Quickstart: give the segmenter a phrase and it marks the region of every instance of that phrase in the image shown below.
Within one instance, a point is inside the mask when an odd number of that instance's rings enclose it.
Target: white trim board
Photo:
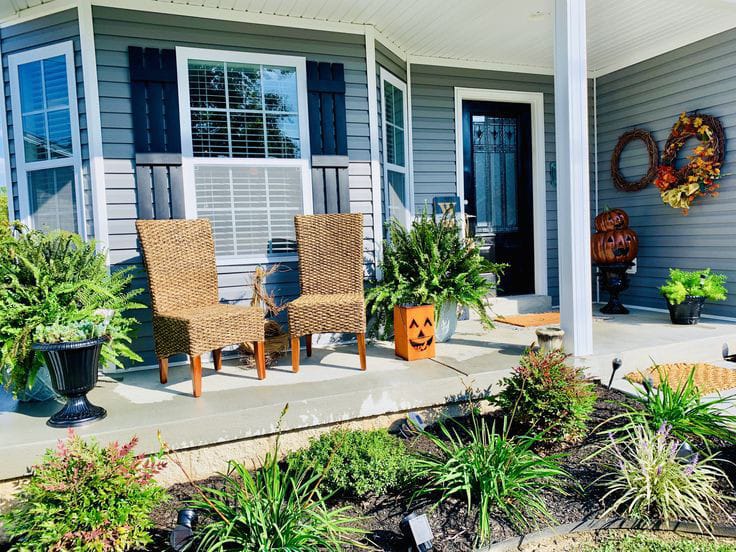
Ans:
[[[75,59],[73,42],[69,40],[13,54],[8,56],[8,63],[14,139],[14,147],[16,158],[16,176],[19,204],[19,220],[28,227],[33,228],[28,185],[28,172],[39,170],[63,167],[73,167],[77,212],[77,232],[83,239],[87,239],[85,204],[85,199],[82,181],[82,166]],[[20,99],[20,83],[18,77],[18,69],[20,65],[50,58],[64,55],[66,67],[68,102],[72,148],[72,157],[26,162]]]
[[[462,105],[463,100],[526,104],[530,105],[531,115],[533,215],[534,265],[535,295],[548,295],[547,251],[546,183],[545,172],[545,146],[544,93],[455,87],[455,135],[456,157],[456,191],[460,199],[461,211],[464,219],[465,206],[464,201],[464,187]]]
[[[385,195],[387,212],[389,207],[390,189],[388,175],[389,171],[404,174],[404,212],[401,221],[408,229],[412,218],[414,199],[414,192],[411,186],[411,180],[408,174],[410,170],[408,147],[408,106],[407,84],[385,68],[381,66],[380,71],[381,110],[382,114],[381,121],[381,128],[383,143],[383,169],[382,173],[383,183],[383,191]],[[404,166],[391,164],[387,160],[387,135],[385,89],[385,82],[402,92],[403,96],[402,106],[404,139],[403,143],[404,155]]]
[[[109,247],[106,191],[101,116],[100,107],[95,43],[91,4],[89,0],[81,0],[78,9],[80,42],[84,90],[89,153],[90,177],[90,184],[92,192],[92,201],[94,236],[98,249],[104,253],[108,264],[109,260],[108,251]]]
[[[6,99],[3,94],[3,98],[0,104],[0,139],[2,143],[3,156],[2,160],[4,167],[4,173],[5,177],[2,185],[6,187],[8,218],[9,222],[15,220],[14,196],[11,170],[9,146],[9,138],[7,122]],[[0,63],[0,82],[4,82],[4,69]],[[2,49],[0,46],[0,60],[2,60]]]
[[[374,257],[376,277],[381,277],[378,265],[382,258],[382,226],[381,175],[379,139],[378,104],[377,61],[376,63],[375,40],[372,28],[365,28],[365,50],[369,122],[370,154],[372,194],[372,202]]]

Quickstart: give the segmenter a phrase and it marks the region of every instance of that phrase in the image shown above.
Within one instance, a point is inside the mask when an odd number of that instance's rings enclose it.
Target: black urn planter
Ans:
[[[46,343],[34,343],[33,350],[43,353],[49,371],[53,389],[67,401],[64,407],[47,421],[47,425],[57,428],[77,427],[104,418],[107,414],[105,409],[91,404],[85,395],[96,386],[98,378],[99,361],[101,349],[107,338],[103,337],[76,342]]]
[[[690,296],[688,295],[682,303],[675,305],[666,300],[672,324],[685,325],[689,325],[698,324],[701,316],[703,306],[705,302],[705,297]]]
[[[628,270],[633,264],[629,262],[623,262],[621,263],[597,264],[601,277],[600,281],[602,286],[609,294],[609,299],[607,304],[600,309],[600,312],[606,314],[629,314],[629,310],[624,306],[620,298],[620,294],[628,289],[629,285]]]

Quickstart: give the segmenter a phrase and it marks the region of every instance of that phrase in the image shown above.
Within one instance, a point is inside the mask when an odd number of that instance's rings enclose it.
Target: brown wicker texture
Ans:
[[[166,359],[173,354],[185,353],[194,359],[203,353],[220,350],[223,346],[249,341],[262,342],[264,338],[264,318],[261,308],[219,304],[219,298],[213,234],[208,220],[138,220],[136,226],[141,244],[151,292],[153,309],[153,325],[156,354],[160,361],[162,383],[166,380]],[[216,356],[219,365],[219,351]],[[197,389],[195,380],[195,397]]]
[[[633,372],[626,374],[625,379],[633,383],[643,383],[644,376],[651,378],[656,388],[660,383],[660,372],[665,376],[673,388],[678,389],[686,382],[694,368],[693,380],[700,393],[704,395],[736,388],[736,370],[705,363],[673,363],[650,368],[644,372]]]
[[[659,159],[659,152],[657,144],[650,132],[642,129],[633,129],[623,134],[619,139],[612,154],[611,161],[611,173],[613,182],[617,189],[627,192],[637,191],[641,190],[653,182],[657,175],[657,170]],[[620,170],[620,162],[621,154],[628,144],[635,140],[639,140],[643,142],[646,147],[648,156],[648,168],[646,173],[642,178],[637,181],[627,181],[623,176]]]
[[[292,337],[318,333],[338,332],[353,333],[364,333],[366,326],[363,290],[363,218],[362,214],[328,214],[324,215],[303,215],[295,217],[295,223],[299,262],[300,283],[302,295],[288,306],[289,331]]]

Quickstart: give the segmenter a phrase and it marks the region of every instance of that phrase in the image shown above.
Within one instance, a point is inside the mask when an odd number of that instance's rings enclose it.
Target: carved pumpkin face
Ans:
[[[598,214],[595,218],[595,227],[598,232],[603,232],[628,228],[629,222],[629,218],[627,213],[621,209],[612,209]]]
[[[600,232],[591,236],[591,255],[594,262],[600,264],[623,263],[632,261],[638,255],[638,236],[634,230],[626,228],[621,230],[616,230],[604,232]]]
[[[394,307],[394,327],[395,351],[398,356],[407,360],[414,360],[426,358],[432,358],[435,354],[435,309],[433,305],[401,305]]]
[[[410,346],[417,351],[424,351],[431,346],[434,340],[434,327],[433,320],[429,317],[425,317],[423,322],[414,318],[410,320],[408,332],[407,332]]]

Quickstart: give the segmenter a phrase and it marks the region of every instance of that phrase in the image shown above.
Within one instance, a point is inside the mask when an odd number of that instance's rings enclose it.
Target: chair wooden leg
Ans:
[[[266,375],[265,345],[265,342],[261,341],[256,341],[258,342],[254,342],[254,352],[257,371],[258,379],[261,380],[265,379]]]
[[[223,349],[219,348],[212,351],[212,355],[213,359],[214,367],[216,371],[220,371],[222,368],[222,350]]]
[[[200,397],[202,392],[202,372],[201,355],[191,357],[190,362],[192,372],[193,392],[193,397]]]
[[[300,344],[300,340],[298,336],[292,336],[291,339],[292,371],[296,374],[299,370],[299,364]]]
[[[157,360],[159,365],[160,380],[161,384],[166,384],[168,380],[168,358],[161,358]]]
[[[366,353],[365,334],[363,333],[356,334],[357,339],[361,370],[365,371],[367,367],[366,364]]]
[[[312,334],[308,334],[303,337],[305,337],[306,347],[306,351],[307,357],[311,357],[312,355]]]

